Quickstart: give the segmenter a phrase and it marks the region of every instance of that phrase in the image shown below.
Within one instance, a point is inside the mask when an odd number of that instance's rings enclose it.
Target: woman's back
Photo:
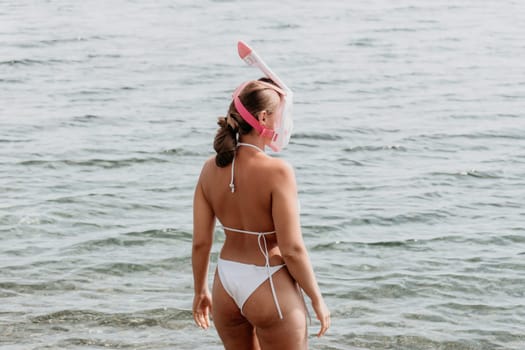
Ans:
[[[231,260],[259,265],[264,265],[265,259],[259,252],[259,244],[257,235],[228,230],[228,228],[253,232],[270,232],[275,230],[272,215],[272,190],[277,185],[278,173],[277,169],[285,164],[281,160],[269,157],[259,150],[241,146],[237,150],[234,163],[227,167],[217,167],[213,159],[208,160],[203,171],[202,184],[204,193],[219,221],[225,228],[226,238],[220,257]],[[267,242],[272,264],[282,264],[282,259],[274,257],[280,254],[274,234],[265,236]],[[234,192],[229,186],[232,182],[232,166]]]

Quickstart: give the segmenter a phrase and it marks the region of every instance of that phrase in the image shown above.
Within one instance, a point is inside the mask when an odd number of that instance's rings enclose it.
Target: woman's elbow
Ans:
[[[303,259],[306,254],[307,254],[304,245],[296,244],[284,247],[281,248],[281,253],[283,257],[283,258],[286,262],[295,261]]]
[[[210,251],[212,246],[212,242],[207,240],[194,240],[192,244],[192,249],[193,253]]]

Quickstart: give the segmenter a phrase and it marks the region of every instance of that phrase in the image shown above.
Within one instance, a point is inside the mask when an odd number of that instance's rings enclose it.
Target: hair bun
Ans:
[[[239,129],[239,124],[237,120],[233,114],[231,112],[226,118],[226,122],[227,124],[231,129],[233,131],[236,133]]]
[[[226,128],[227,124],[228,126],[227,119],[226,117],[219,117],[217,123],[218,124],[220,128]]]
[[[237,131],[233,129],[232,124],[238,128],[238,124],[236,122],[234,123],[233,118],[229,117],[219,117],[217,123],[221,128],[218,130],[214,140],[214,148],[217,153],[215,159],[216,164],[220,167],[224,167],[231,163],[233,159],[235,153],[235,149],[237,142],[236,135]]]

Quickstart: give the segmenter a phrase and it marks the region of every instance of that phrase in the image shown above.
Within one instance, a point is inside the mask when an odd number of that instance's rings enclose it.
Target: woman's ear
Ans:
[[[264,111],[259,112],[257,116],[258,118],[259,123],[261,126],[265,126],[267,121],[268,112],[266,110],[262,110]]]

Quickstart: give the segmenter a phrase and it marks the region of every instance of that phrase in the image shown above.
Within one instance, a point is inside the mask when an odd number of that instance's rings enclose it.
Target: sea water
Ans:
[[[323,293],[332,313],[332,326],[324,338],[314,338],[319,326],[314,317],[310,330],[310,347],[321,349],[525,349],[525,21],[525,1],[431,1],[427,0],[317,1],[133,1],[45,1],[9,0],[0,2],[0,348],[9,349],[222,349],[216,330],[196,329],[191,314],[193,291],[190,259],[192,234],[192,194],[202,163],[211,155],[217,117],[226,113],[233,89],[245,80],[259,78],[260,72],[243,64],[236,52],[237,39],[248,42],[295,92],[295,130],[289,146],[279,155],[294,166],[298,182],[303,235]],[[210,268],[210,279],[224,235],[217,229]]]

